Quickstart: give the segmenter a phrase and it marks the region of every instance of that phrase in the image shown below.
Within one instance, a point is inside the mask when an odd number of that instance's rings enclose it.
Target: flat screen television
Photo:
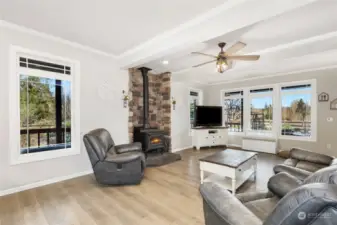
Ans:
[[[201,127],[199,126],[205,127],[218,126],[222,126],[222,107],[220,106],[196,106],[195,110],[195,114],[194,125],[196,127]]]

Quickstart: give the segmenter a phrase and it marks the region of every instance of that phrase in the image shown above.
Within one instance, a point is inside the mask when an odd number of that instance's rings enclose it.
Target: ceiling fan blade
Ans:
[[[212,55],[199,52],[193,52],[190,54],[196,54],[210,57],[215,58],[217,58],[217,56]]]
[[[229,55],[231,56],[226,56],[227,59],[232,60],[236,60],[251,61],[255,61],[259,59],[260,57],[260,55]]]
[[[210,61],[200,64],[193,66],[195,69],[195,67],[199,67],[210,63],[216,62],[218,60],[214,60]]]
[[[237,42],[237,43],[230,47],[225,51],[227,55],[230,55],[235,53],[242,49],[246,46],[246,44],[242,42]]]

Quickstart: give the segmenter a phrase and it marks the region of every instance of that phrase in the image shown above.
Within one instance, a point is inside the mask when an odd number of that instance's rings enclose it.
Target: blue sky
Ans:
[[[307,103],[309,102],[311,98],[311,94],[297,94],[295,95],[286,95],[282,97],[282,106],[285,107],[289,107],[293,101],[301,99],[301,98]],[[252,100],[252,104],[254,108],[263,109],[266,103],[268,104],[266,105],[272,104],[272,97],[264,97],[262,98],[253,98]]]

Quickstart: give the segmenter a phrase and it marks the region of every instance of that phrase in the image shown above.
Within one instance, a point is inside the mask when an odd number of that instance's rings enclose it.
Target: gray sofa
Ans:
[[[289,158],[284,161],[283,165],[296,168],[307,171],[311,173],[323,168],[331,165],[337,163],[337,161],[332,157],[327,155],[316,153],[302,149],[298,148],[292,148],[289,154]]]
[[[144,170],[146,166],[145,157],[144,153],[142,151],[142,147],[140,143],[127,144],[121,145],[115,145],[115,144],[109,132],[105,129],[101,128],[92,131],[85,135],[84,134],[83,140],[87,150],[97,182],[102,184],[115,185],[136,184],[140,183],[144,175]]]
[[[232,194],[215,183],[205,183],[201,185],[200,191],[203,198],[205,221],[207,225],[244,225],[248,224],[253,225],[310,225],[332,225],[337,219],[337,166],[331,166],[320,170],[312,174],[303,181],[289,174],[282,172],[273,176],[268,183],[268,191],[264,192],[245,193],[234,196]],[[332,213],[331,217],[322,221],[322,218],[317,218],[313,215],[319,215],[325,212]]]

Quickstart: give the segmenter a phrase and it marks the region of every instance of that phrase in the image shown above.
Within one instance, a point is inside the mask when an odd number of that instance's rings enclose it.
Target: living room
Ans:
[[[112,1],[93,2],[67,1],[14,1],[0,1],[0,101],[2,105],[0,111],[0,224],[200,224],[267,224],[333,224],[336,219],[337,201],[336,176],[334,168],[337,144],[337,75],[337,15],[337,2],[332,0],[244,0],[176,1],[160,2],[152,0],[128,2]],[[314,202],[308,196],[318,200]]]

